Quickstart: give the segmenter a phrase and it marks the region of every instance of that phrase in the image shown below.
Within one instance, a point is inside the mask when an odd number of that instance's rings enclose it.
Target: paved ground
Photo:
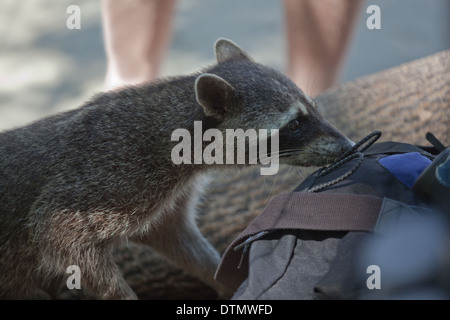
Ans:
[[[99,0],[1,0],[0,5],[0,130],[24,124],[46,115],[76,107],[102,88],[105,71],[105,61]],[[282,1],[276,0],[179,0],[176,11],[173,41],[162,72],[169,75],[191,72],[214,61],[212,45],[218,37],[227,37],[238,43],[258,61],[285,71],[285,45]],[[341,80],[347,81],[446,49],[450,48],[450,0],[367,0],[364,5]],[[365,9],[371,4],[377,4],[381,10],[381,30],[367,30]],[[75,4],[81,8],[81,30],[70,30],[66,28],[67,6]]]

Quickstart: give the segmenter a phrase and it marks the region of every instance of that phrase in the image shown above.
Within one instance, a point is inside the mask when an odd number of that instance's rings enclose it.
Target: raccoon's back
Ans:
[[[66,121],[79,111],[74,110],[33,123],[27,126],[0,133],[0,221],[6,222],[24,218],[33,202],[40,193],[43,187],[51,176],[56,173],[57,150],[61,148],[60,144],[58,122]]]

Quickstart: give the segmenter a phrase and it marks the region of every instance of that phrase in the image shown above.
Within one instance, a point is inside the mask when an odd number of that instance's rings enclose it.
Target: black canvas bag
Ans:
[[[405,216],[430,214],[434,211],[413,191],[411,184],[425,167],[434,160],[439,151],[434,148],[423,148],[405,143],[391,142],[372,144],[381,133],[375,133],[359,143],[350,154],[345,155],[330,167],[318,170],[291,192],[279,195],[272,199],[261,213],[227,249],[216,274],[216,279],[235,290],[234,299],[350,299],[360,297],[367,284],[368,275],[365,267],[357,266],[358,259],[368,238],[372,237],[374,231],[379,234],[396,228]]]

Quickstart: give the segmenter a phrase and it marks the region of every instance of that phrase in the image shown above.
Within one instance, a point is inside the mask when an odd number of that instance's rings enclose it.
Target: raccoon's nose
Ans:
[[[354,142],[348,139],[345,139],[343,143],[341,144],[340,148],[340,152],[343,153],[344,153],[351,149],[355,144]]]

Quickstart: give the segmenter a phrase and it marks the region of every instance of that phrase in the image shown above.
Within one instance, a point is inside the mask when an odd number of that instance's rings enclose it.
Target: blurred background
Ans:
[[[77,107],[97,92],[102,90],[106,71],[106,61],[103,41],[100,0],[1,0],[0,5],[0,131],[22,125],[47,115]],[[284,26],[283,2],[278,0],[178,0],[176,7],[172,41],[163,66],[162,75],[173,75],[190,73],[214,62],[213,44],[218,37],[226,37],[236,42],[257,61],[286,72],[286,40]],[[450,0],[367,0],[363,4],[341,77],[341,82],[345,82],[450,48]],[[381,30],[370,30],[365,26],[368,15],[365,8],[372,4],[378,5],[381,10]],[[70,30],[66,27],[67,7],[74,4],[81,8],[81,29]]]

